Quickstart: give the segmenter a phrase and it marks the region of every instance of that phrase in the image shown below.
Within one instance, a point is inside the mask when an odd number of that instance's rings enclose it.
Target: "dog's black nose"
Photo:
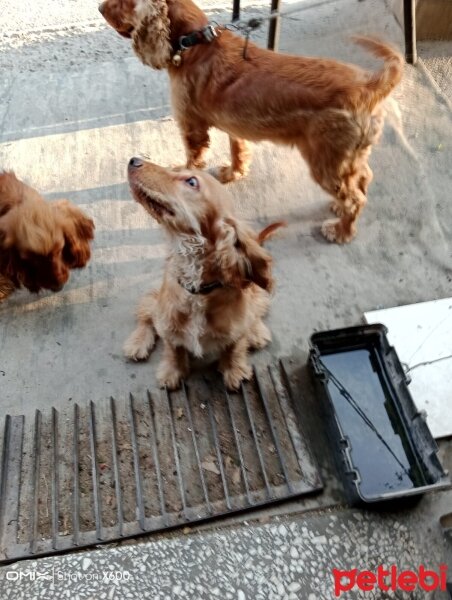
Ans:
[[[105,7],[105,3],[103,2],[99,4],[98,7],[99,12],[103,15],[104,13]]]
[[[132,157],[129,162],[129,167],[134,168],[139,168],[143,166],[143,162],[140,158],[134,157]]]

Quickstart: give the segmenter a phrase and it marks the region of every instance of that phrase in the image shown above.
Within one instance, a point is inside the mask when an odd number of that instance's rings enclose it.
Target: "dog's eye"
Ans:
[[[198,190],[199,188],[199,182],[197,178],[195,177],[191,177],[185,180],[185,182],[186,184],[194,189]]]

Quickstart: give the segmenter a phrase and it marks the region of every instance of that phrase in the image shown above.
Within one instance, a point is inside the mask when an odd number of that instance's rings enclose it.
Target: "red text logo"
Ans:
[[[382,566],[378,567],[375,572],[367,570],[359,571],[358,569],[346,570],[333,569],[334,585],[335,596],[338,597],[344,592],[357,588],[362,591],[372,591],[377,588],[383,591],[394,591],[398,590],[410,592],[419,588],[427,592],[438,590],[446,591],[447,571],[447,565],[440,565],[438,572],[431,570],[427,570],[422,564],[417,571],[407,570],[399,571],[396,566],[392,566],[386,569]]]

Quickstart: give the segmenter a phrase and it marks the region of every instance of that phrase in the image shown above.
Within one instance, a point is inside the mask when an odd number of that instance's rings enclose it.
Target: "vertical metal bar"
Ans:
[[[223,487],[226,504],[228,510],[232,510],[229,493],[221,451],[215,419],[215,418],[210,400],[207,396],[204,401],[208,408],[209,416],[210,423],[213,435],[215,448],[221,476]]]
[[[165,386],[165,391],[169,409],[170,417],[170,427],[173,449],[176,467],[176,471],[177,475],[179,488],[183,510],[184,516],[188,521],[187,511],[187,507],[185,495],[184,483],[181,470],[179,455],[175,431],[174,421],[171,397],[167,388]]]
[[[257,453],[262,474],[266,488],[267,497],[270,499],[273,496],[270,484],[268,478],[262,453],[254,422],[248,397],[245,387],[242,382],[241,389],[248,418],[251,428],[253,438]]]
[[[282,468],[285,480],[290,492],[293,493],[293,489],[283,455],[283,453],[279,442],[279,438],[275,427],[273,421],[270,411],[267,399],[263,392],[262,387],[258,378],[255,368],[253,368],[254,377],[260,400],[261,400],[270,428],[272,435],[273,441],[277,452],[278,458]]]
[[[299,452],[292,433],[291,427],[289,427],[286,416],[286,410],[282,407],[281,402],[280,395],[280,391],[278,391],[278,385],[272,368],[269,364],[268,370],[279,406],[281,407],[281,410],[291,442],[291,444],[298,462],[300,468],[302,467],[301,460],[299,454]],[[285,387],[290,398],[290,402],[293,404],[290,392],[288,376],[284,364],[280,359],[279,363],[280,369],[284,378]]]
[[[75,546],[79,546],[80,528],[80,501],[79,478],[79,473],[80,469],[79,462],[79,407],[77,403],[74,406],[74,418],[73,441],[73,489],[72,500],[73,542]]]
[[[24,416],[13,416],[7,415],[5,420],[4,441],[2,471],[0,486],[0,551],[14,540],[17,542],[21,485],[22,460],[23,448],[24,426],[25,419]]]
[[[410,64],[416,64],[417,60],[416,26],[416,0],[404,0],[404,24],[405,46],[406,61]]]
[[[163,483],[159,458],[158,453],[156,437],[155,420],[153,402],[150,392],[147,390],[148,401],[150,417],[150,422],[152,441],[152,452],[156,473],[160,507],[165,524],[168,525],[168,517],[165,505],[163,487]]]
[[[4,531],[4,518],[6,499],[7,473],[7,469],[9,461],[9,450],[11,434],[11,416],[6,414],[5,420],[3,444],[0,490],[0,542],[2,542]]]
[[[240,16],[240,0],[233,0],[232,20],[233,21],[239,20]]]
[[[38,535],[38,509],[39,503],[38,488],[40,480],[40,466],[41,444],[41,436],[42,414],[38,409],[35,412],[34,436],[33,447],[33,462],[31,490],[30,521],[30,553],[33,554],[36,552],[36,548]]]
[[[268,49],[276,51],[279,47],[279,43],[281,24],[281,19],[278,15],[278,17],[271,18],[269,22],[268,43]],[[271,13],[280,12],[281,0],[271,0]]]
[[[98,540],[102,540],[102,530],[101,507],[100,488],[99,484],[97,456],[96,447],[97,441],[96,431],[95,408],[93,401],[90,401],[89,426],[90,447],[92,472],[93,490],[94,512],[96,531],[96,536]]]
[[[184,382],[182,384],[185,404],[189,425],[191,432],[193,445],[197,462],[197,464],[204,496],[208,511],[212,514],[212,507],[209,498],[203,470],[201,463],[199,451],[196,436],[194,429],[193,421],[188,397],[186,386]]]
[[[58,430],[58,414],[56,409],[52,406],[52,424],[51,428],[52,434],[52,468],[53,466],[51,491],[52,499],[52,545],[54,549],[57,549],[57,543],[59,524],[59,472],[58,449],[58,439],[59,435]]]
[[[116,409],[114,398],[110,396],[110,408],[112,427],[112,456],[113,468],[115,483],[115,489],[117,505],[117,513],[119,534],[122,538],[123,534],[123,504],[122,495],[120,474],[118,458],[117,428]]]
[[[274,389],[281,407],[287,429],[288,430],[300,471],[307,485],[312,488],[318,488],[322,486],[320,474],[304,433],[302,425],[298,422],[295,410],[295,402],[293,396],[291,383],[283,360],[279,360],[279,373],[280,375],[279,384],[274,375],[272,366],[268,366]]]
[[[235,420],[232,411],[230,397],[225,387],[224,391],[227,402],[228,410],[233,432],[237,451],[239,459],[241,472],[245,488],[247,499],[250,504],[254,504],[251,496],[245,467],[243,457],[236,427]]]
[[[136,424],[134,406],[134,398],[131,393],[129,396],[129,418],[131,430],[131,435],[133,458],[135,480],[136,494],[136,506],[138,509],[139,519],[138,519],[140,527],[145,532],[145,515],[143,497],[143,493],[141,476],[139,456],[136,431]]]

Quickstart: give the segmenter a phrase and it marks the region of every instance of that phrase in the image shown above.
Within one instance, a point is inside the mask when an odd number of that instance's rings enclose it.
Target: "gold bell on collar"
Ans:
[[[177,67],[181,66],[182,60],[181,52],[179,51],[175,53],[172,58],[172,64]]]

